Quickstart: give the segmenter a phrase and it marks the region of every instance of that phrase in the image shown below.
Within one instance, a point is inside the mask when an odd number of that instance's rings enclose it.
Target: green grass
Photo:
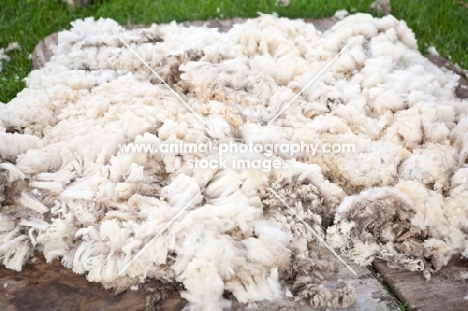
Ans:
[[[3,70],[0,74],[0,102],[9,102],[25,85],[22,80],[30,72],[31,62],[28,57],[36,45],[43,37],[56,31],[70,27],[69,23],[75,19],[89,16],[113,18],[122,24],[137,24],[162,23],[174,20],[179,21],[239,17],[254,17],[258,12],[267,13],[276,12],[281,16],[294,18],[311,17],[316,18],[329,16],[339,9],[346,9],[351,12],[358,12],[376,13],[369,10],[371,0],[291,0],[289,6],[285,8],[275,7],[275,0],[244,1],[206,0],[102,0],[82,9],[71,10],[60,0],[2,0],[0,7],[0,48],[5,47],[11,42],[19,42],[22,47],[21,51],[12,51],[10,63],[4,63]],[[418,39],[421,52],[425,53],[428,46],[434,45],[442,56],[450,59],[464,68],[468,68],[468,33],[463,22],[468,21],[468,9],[453,0],[392,0],[392,12],[397,18],[406,20],[408,24],[415,32]]]
[[[380,273],[375,267],[371,265],[372,266],[368,266],[368,268],[372,273],[375,277],[389,293],[394,299],[398,307],[401,311],[411,311],[411,310],[407,303],[403,303],[390,286],[384,279]]]

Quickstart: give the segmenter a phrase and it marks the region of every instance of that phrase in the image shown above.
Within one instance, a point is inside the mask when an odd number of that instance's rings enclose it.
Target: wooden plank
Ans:
[[[407,302],[409,307],[414,311],[419,310],[423,311],[456,310],[468,310],[468,300],[464,299],[468,291],[468,283],[458,280],[454,277],[462,271],[468,271],[468,261],[460,258],[456,258],[451,260],[448,266],[443,268],[440,272],[432,275],[431,281],[426,281],[421,272],[414,272],[388,267],[385,261],[379,260],[374,260],[374,265],[382,275],[384,279],[394,291],[395,293],[402,301]]]
[[[182,289],[180,284],[170,284],[153,281],[149,281],[137,291],[128,291],[116,296],[113,291],[103,289],[100,283],[89,283],[84,276],[75,274],[71,270],[64,268],[57,260],[48,266],[43,258],[39,258],[33,263],[28,263],[21,272],[12,271],[3,267],[0,268],[0,310],[4,311],[81,310],[125,310],[167,311],[182,310],[187,302],[175,292]],[[347,311],[369,311],[380,310],[394,311],[398,309],[393,299],[389,294],[373,276],[368,269],[351,264],[358,275],[354,275],[342,265],[337,273],[324,273],[324,285],[331,288],[335,287],[338,279],[349,281],[356,290],[357,300]],[[316,310],[307,305],[302,306],[291,299],[281,301],[256,303],[255,308],[233,301],[232,310],[256,310],[260,311],[283,310],[293,310],[297,311]]]
[[[57,260],[50,265],[46,264],[42,256],[38,257],[34,263],[27,263],[19,273],[1,266],[0,271],[0,311],[18,311],[65,310],[69,311],[76,310],[133,310],[140,311],[146,310],[146,294],[143,288],[136,291],[128,291],[115,296],[115,291],[103,290],[101,283],[89,283],[84,276],[75,274],[69,269],[64,268]]]

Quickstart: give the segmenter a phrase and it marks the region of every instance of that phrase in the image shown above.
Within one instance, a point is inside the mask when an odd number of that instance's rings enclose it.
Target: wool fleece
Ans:
[[[377,257],[401,268],[423,271],[425,276],[445,266],[453,255],[468,256],[468,102],[453,95],[460,76],[436,67],[418,52],[415,37],[404,21],[399,21],[390,15],[380,18],[355,13],[337,22],[335,26],[322,33],[306,22],[264,14],[224,33],[205,28],[185,28],[175,23],[127,30],[110,19],[87,19],[74,21],[70,30],[61,31],[50,61],[27,76],[27,87],[8,103],[0,106],[0,260],[5,267],[19,271],[31,255],[42,252],[48,262],[59,260],[66,267],[119,292],[150,278],[182,283],[189,310],[222,310],[230,307],[229,296],[247,304],[261,300],[296,299],[316,307],[348,307],[357,299],[353,289],[344,282],[332,290],[321,284],[320,269],[334,270],[339,262],[321,260],[320,253],[329,252],[316,237],[323,239],[341,255],[364,266]],[[127,149],[131,146],[181,145],[190,143],[238,146],[227,152],[191,150],[180,152],[157,152],[152,149]],[[314,145],[295,154],[280,147],[264,152],[240,152],[248,144]],[[303,89],[354,38],[352,42],[310,87]],[[228,165],[201,166],[196,163],[224,163]],[[123,269],[144,247],[148,246],[129,266]],[[245,166],[235,165],[240,158]],[[153,70],[168,84],[162,83]]]

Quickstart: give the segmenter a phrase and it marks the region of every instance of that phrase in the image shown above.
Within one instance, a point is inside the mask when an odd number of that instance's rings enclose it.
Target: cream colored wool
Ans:
[[[332,246],[357,263],[364,265],[379,257],[406,269],[431,271],[443,267],[454,254],[468,255],[467,231],[468,102],[455,98],[454,89],[460,77],[435,67],[418,52],[415,37],[406,24],[390,15],[380,18],[355,13],[342,19],[331,29],[322,33],[303,21],[262,15],[221,34],[214,29],[185,28],[175,23],[128,31],[110,19],[74,21],[70,30],[61,31],[52,59],[41,69],[30,72],[26,88],[8,104],[0,106],[0,260],[7,268],[19,270],[35,250],[43,253],[48,262],[58,259],[66,267],[119,292],[148,278],[182,282],[190,310],[218,310],[229,307],[222,294],[228,290],[239,302],[284,299],[288,283],[296,299],[318,307],[347,307],[357,298],[352,288],[343,283],[333,292],[309,271],[332,270],[337,263],[320,261],[318,253],[327,252],[304,225],[269,190],[270,186]],[[216,154],[191,153],[187,154],[127,153],[119,149],[119,144],[172,142],[209,143],[352,143],[357,149],[352,153],[313,153],[293,155],[278,150],[271,158],[285,162],[286,169],[189,169],[188,160],[217,158]],[[315,84],[304,91],[270,126],[266,124],[355,36],[356,40]],[[117,37],[122,37],[208,124],[204,124],[165,87]],[[176,219],[120,277],[116,274],[201,191],[201,195]],[[229,153],[225,158],[244,157],[251,160],[265,159],[267,155]]]

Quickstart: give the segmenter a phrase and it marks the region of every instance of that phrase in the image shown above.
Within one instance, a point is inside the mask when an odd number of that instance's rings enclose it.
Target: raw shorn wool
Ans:
[[[368,265],[376,257],[402,268],[422,271],[427,277],[447,264],[453,255],[468,256],[468,115],[468,102],[453,95],[460,76],[436,67],[418,52],[415,37],[405,22],[388,15],[382,18],[357,13],[346,17],[323,34],[305,21],[262,15],[224,33],[202,27],[185,28],[175,23],[127,30],[110,19],[88,19],[74,21],[70,30],[61,31],[50,61],[27,76],[27,87],[8,103],[0,106],[0,260],[5,267],[19,271],[33,254],[41,252],[48,262],[59,259],[66,268],[120,292],[149,278],[181,282],[191,310],[219,310],[230,306],[226,293],[245,303],[264,300],[293,299],[318,307],[348,307],[357,299],[352,286],[342,282],[334,290],[322,285],[319,270],[333,271],[340,262],[322,260],[320,254],[329,252],[310,230],[309,226],[342,256],[360,265]],[[279,165],[252,167],[196,167],[203,160],[218,160],[219,152],[129,152],[121,147],[126,144],[209,144],[278,144],[353,145],[351,152],[311,151],[293,154],[278,149],[270,154],[230,152],[221,155],[229,164],[236,160]],[[356,39],[313,85],[300,92],[331,59],[352,39]],[[185,101],[187,106],[136,57],[134,50]],[[123,271],[118,274],[147,244],[148,248]]]

